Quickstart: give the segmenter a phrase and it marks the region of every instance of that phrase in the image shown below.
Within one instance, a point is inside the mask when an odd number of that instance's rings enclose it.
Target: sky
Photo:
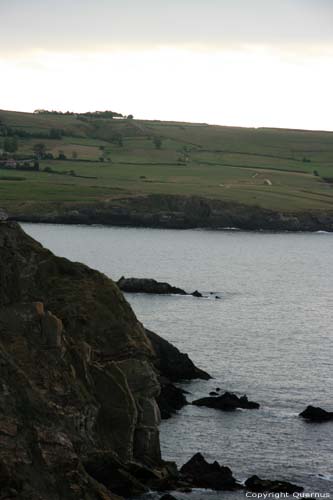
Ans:
[[[133,114],[136,118],[201,122],[223,125],[276,127],[333,130],[333,0],[61,0],[0,0],[0,109],[31,111],[40,108],[79,112],[110,109],[125,114]]]

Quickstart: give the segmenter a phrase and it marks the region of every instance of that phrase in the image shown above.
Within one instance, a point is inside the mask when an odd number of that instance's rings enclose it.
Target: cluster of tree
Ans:
[[[52,153],[48,152],[47,151],[46,145],[43,143],[38,143],[33,146],[33,150],[34,154],[37,159],[45,159],[50,160],[55,159],[54,155]],[[62,160],[66,160],[67,158],[65,154],[62,150],[59,150],[56,159]],[[75,158],[77,158],[77,153],[73,151],[73,159],[74,157],[74,153],[76,154]]]
[[[76,115],[76,113],[69,111],[64,112],[60,111],[52,110],[40,109],[36,109],[35,111],[34,109],[34,114],[47,115]]]
[[[68,111],[65,112],[53,110],[37,109],[33,112],[36,114],[43,115],[72,115],[79,119],[83,117],[88,118],[104,118],[113,119],[115,116],[120,118],[125,117],[121,114],[110,110],[79,113]],[[133,115],[128,115],[128,119],[133,119]]]
[[[124,116],[120,113],[115,112],[108,110],[104,111],[100,111],[81,113],[77,115],[80,116],[84,116],[90,118],[105,118],[112,119],[115,117],[122,117]]]

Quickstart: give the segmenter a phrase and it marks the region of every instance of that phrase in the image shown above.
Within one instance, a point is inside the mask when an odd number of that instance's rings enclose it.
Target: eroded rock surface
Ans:
[[[202,379],[207,380],[211,378],[209,374],[195,366],[187,354],[181,352],[173,345],[155,333],[146,329],[146,333],[152,345],[155,355],[155,365],[160,377],[161,392],[157,399],[161,414],[162,419],[170,418],[175,412],[179,410],[188,403],[185,394],[184,390],[176,386],[174,382],[181,382],[185,380],[198,379]]]
[[[107,277],[82,265],[55,256],[24,233],[16,223],[0,222],[0,484],[1,492],[23,500],[116,499],[118,494],[138,493],[146,490],[145,470],[160,480],[166,474],[160,454],[158,425],[161,419],[156,399],[161,389],[153,362],[155,356],[150,340],[116,285]],[[105,472],[111,470],[118,471],[113,474]]]
[[[195,366],[195,365],[189,357],[188,354],[180,352],[175,346],[155,333],[146,329],[146,333],[153,347],[156,357],[156,367],[163,376],[168,378],[171,382],[179,382],[183,380],[199,379],[208,380],[212,377],[206,372]]]

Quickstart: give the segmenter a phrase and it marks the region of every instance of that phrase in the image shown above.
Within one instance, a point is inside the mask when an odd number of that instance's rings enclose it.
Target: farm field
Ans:
[[[333,211],[333,132],[325,132],[273,129],[251,129],[187,123],[151,121],[130,119],[83,118],[79,115],[36,114],[0,111],[0,130],[9,129],[17,133],[18,147],[13,155],[19,162],[33,157],[36,144],[42,143],[47,154],[40,158],[38,171],[4,168],[0,169],[0,207],[15,211],[17,207],[50,206],[55,203],[93,203],[107,201],[118,198],[152,194],[189,196],[193,195],[283,211]],[[0,151],[5,138],[4,134],[0,139]]]

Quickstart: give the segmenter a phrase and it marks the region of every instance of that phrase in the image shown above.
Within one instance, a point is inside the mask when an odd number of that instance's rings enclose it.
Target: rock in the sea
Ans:
[[[180,288],[173,286],[166,282],[159,282],[153,279],[143,278],[128,278],[122,277],[118,280],[117,284],[122,291],[128,293],[144,293],[148,294],[169,295],[173,294],[178,295],[191,295],[199,298],[203,296],[197,289],[192,293],[188,293],[184,290]]]
[[[187,293],[183,290],[181,288],[175,287],[165,282],[159,282],[153,279],[141,278],[128,278],[122,277],[118,280],[117,284],[122,291],[129,293],[136,293],[159,294],[170,294],[187,295]]]
[[[160,496],[160,500],[177,500],[177,498],[170,494],[166,494],[161,497]]]
[[[291,493],[289,494],[298,493],[304,491],[304,488],[300,486],[284,481],[274,480],[264,480],[255,475],[246,480],[245,485],[247,489],[252,492],[282,493]]]
[[[217,490],[234,490],[241,487],[234,478],[229,467],[221,466],[218,462],[208,463],[200,453],[197,453],[185,464],[181,467],[180,471],[184,478],[191,483],[193,487]]]
[[[305,419],[315,422],[322,422],[326,421],[333,420],[333,412],[329,412],[319,407],[314,407],[310,405],[302,412],[299,416]]]
[[[104,275],[85,266],[55,256],[27,235],[16,223],[3,221],[0,225],[0,432],[1,436],[0,459],[0,490],[4,497],[16,489],[19,500],[35,500],[45,498],[52,500],[116,500],[117,494],[125,496],[145,492],[151,481],[160,481],[168,477],[168,472],[160,454],[159,433],[160,413],[156,402],[160,389],[156,366],[155,351],[143,328],[117,286]]]
[[[257,403],[252,401],[249,401],[246,395],[239,397],[232,393],[226,392],[220,396],[207,397],[196,400],[192,402],[193,405],[200,406],[204,406],[225,411],[233,411],[239,408],[244,409],[257,409],[261,406]]]

